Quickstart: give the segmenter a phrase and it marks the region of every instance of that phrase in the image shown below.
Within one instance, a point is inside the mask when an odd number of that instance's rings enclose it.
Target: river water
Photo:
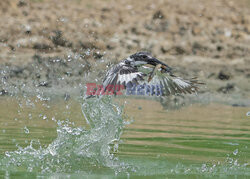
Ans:
[[[168,177],[183,178],[220,177],[224,178],[233,177],[250,177],[250,131],[250,119],[247,113],[250,107],[233,107],[229,105],[215,103],[205,104],[197,103],[177,109],[167,110],[158,101],[149,98],[123,97],[116,98],[108,96],[100,98],[92,98],[85,100],[81,95],[64,99],[57,97],[36,95],[38,96],[0,96],[0,176],[7,178],[18,177],[70,178],[91,177],[95,178],[136,177],[146,177],[164,178]]]

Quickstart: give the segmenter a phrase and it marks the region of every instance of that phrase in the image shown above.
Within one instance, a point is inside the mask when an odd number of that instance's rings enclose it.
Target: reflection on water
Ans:
[[[250,109],[246,107],[234,107],[216,104],[202,105],[198,104],[171,111],[166,111],[159,102],[143,99],[117,99],[113,102],[110,97],[88,99],[88,101],[71,99],[67,100],[54,99],[48,100],[33,98],[28,98],[1,97],[0,104],[0,175],[24,176],[52,176],[59,177],[66,172],[72,177],[86,175],[97,176],[101,175],[112,176],[118,175],[151,176],[163,177],[168,176],[201,176],[205,175],[222,176],[230,175],[245,176],[250,176],[250,157],[249,146],[250,133],[249,116],[245,115]],[[123,110],[117,102],[125,105]],[[128,121],[133,121],[130,125]]]

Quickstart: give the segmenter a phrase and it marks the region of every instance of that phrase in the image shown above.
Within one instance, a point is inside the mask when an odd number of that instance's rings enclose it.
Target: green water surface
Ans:
[[[109,145],[111,154],[115,156],[118,161],[118,165],[124,166],[119,170],[105,165],[99,165],[92,161],[87,165],[79,163],[75,164],[75,158],[70,156],[65,162],[69,162],[70,170],[62,171],[58,171],[42,172],[38,169],[29,171],[20,162],[20,166],[16,168],[5,166],[3,158],[6,157],[6,151],[13,151],[17,150],[18,146],[25,147],[30,145],[31,140],[35,141],[39,140],[39,144],[34,143],[34,148],[39,147],[45,148],[54,141],[57,136],[58,123],[54,120],[75,122],[71,126],[86,128],[83,130],[91,130],[84,118],[81,108],[81,102],[77,99],[72,98],[66,101],[58,99],[47,101],[43,101],[32,98],[27,99],[10,97],[0,97],[0,157],[2,161],[2,166],[0,166],[0,177],[11,178],[21,177],[22,178],[80,178],[84,177],[95,178],[121,178],[125,177],[140,178],[205,178],[209,177],[218,178],[250,178],[250,117],[245,114],[250,110],[250,107],[235,107],[219,104],[211,104],[207,105],[197,104],[189,106],[176,110],[165,110],[160,103],[150,99],[115,99],[121,104],[126,103],[123,116],[125,120],[128,124],[122,129],[121,140]],[[119,145],[118,149],[116,149],[117,144]]]

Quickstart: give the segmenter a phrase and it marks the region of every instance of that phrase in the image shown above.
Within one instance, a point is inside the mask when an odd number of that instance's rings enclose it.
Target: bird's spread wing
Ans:
[[[113,91],[116,95],[116,91],[120,91],[121,88],[126,89],[129,85],[129,87],[140,84],[138,87],[144,87],[146,94],[155,95],[159,95],[166,96],[179,94],[196,93],[200,84],[204,84],[199,82],[195,77],[189,80],[181,78],[165,72],[158,66],[154,68],[141,67],[139,68],[127,65],[121,61],[120,63],[112,67],[107,73],[103,81],[103,91]],[[162,92],[158,93],[159,86],[161,91]],[[147,79],[143,80],[146,75]],[[149,89],[150,93],[147,93]]]
[[[103,81],[103,87],[104,91],[114,89],[114,91],[118,90],[119,91],[121,86],[122,87],[125,88],[125,90],[128,85],[136,84],[139,84],[139,81],[144,81],[143,76],[145,76],[146,75],[142,72],[139,72],[137,68],[135,67],[129,66],[122,62],[112,67],[107,73]]]
[[[196,93],[200,84],[204,84],[197,80],[197,78],[193,78],[189,80],[184,79],[180,77],[175,76],[168,73],[162,73],[159,71],[157,71],[152,77],[150,73],[149,78],[153,78],[152,79],[148,84],[155,84],[160,85],[160,86],[162,90],[162,95],[164,96],[180,94],[185,94],[190,93],[188,94],[195,93]]]
[[[183,93],[185,94],[190,93],[188,94],[195,93],[198,91],[198,85],[201,84],[196,78],[191,78],[193,79],[188,80],[178,77],[172,76],[168,76],[170,77],[165,77],[160,80],[160,83],[164,90],[163,91],[164,96],[170,95],[183,94]]]

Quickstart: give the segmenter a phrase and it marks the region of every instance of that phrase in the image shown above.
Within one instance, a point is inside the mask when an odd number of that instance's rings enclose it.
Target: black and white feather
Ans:
[[[124,85],[125,90],[129,85],[136,84],[156,84],[161,86],[163,90],[163,96],[191,93],[197,93],[199,85],[204,83],[201,83],[195,78],[188,80],[178,77],[173,75],[169,66],[160,61],[153,57],[147,52],[139,52],[132,55],[109,69],[103,81],[103,87],[104,91],[109,90],[108,87],[114,88],[114,92],[121,89],[117,89],[116,86]],[[154,68],[146,67],[147,64],[152,66],[156,68],[156,66],[160,64],[162,66],[156,70]],[[153,78],[149,82],[148,78]]]
[[[104,90],[107,90],[108,87],[116,87],[122,85],[126,88],[129,85],[135,84],[139,84],[140,81],[144,81],[144,78],[142,77],[147,76],[143,73],[138,71],[138,68],[135,66],[128,65],[126,62],[127,59],[126,59],[121,62],[113,66],[107,73],[103,81],[103,86]],[[116,89],[114,90],[118,90],[120,89]]]
[[[199,87],[200,84],[204,84],[197,80],[197,78],[192,78],[188,80],[184,79],[180,77],[174,76],[176,75],[163,73],[161,71],[157,71],[152,80],[146,84],[160,85],[162,89],[163,94],[161,95],[164,96],[174,95],[181,94],[190,94],[195,93],[198,91]]]

